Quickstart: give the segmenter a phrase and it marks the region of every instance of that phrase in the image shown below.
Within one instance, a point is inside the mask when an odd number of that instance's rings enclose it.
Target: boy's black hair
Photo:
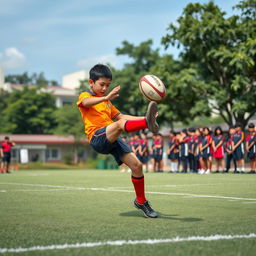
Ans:
[[[195,132],[195,128],[193,127],[191,127],[187,129],[189,130],[187,131],[191,132]]]
[[[112,80],[112,73],[108,66],[102,64],[98,64],[91,68],[91,69],[89,73],[89,79],[93,80],[94,82],[98,80],[100,78],[108,78]]]
[[[184,130],[183,128],[181,132],[186,134],[187,137],[188,133],[187,135],[187,129],[185,127]]]
[[[238,127],[242,128],[242,124],[238,122],[235,124],[235,128],[239,128]]]
[[[248,128],[255,128],[255,127],[254,123],[249,123]]]
[[[203,130],[207,130],[210,135],[211,131],[210,128],[205,126],[204,128],[203,126]]]
[[[5,140],[9,140],[9,137],[7,136],[5,136]]]
[[[220,130],[221,134],[220,132],[221,136],[223,133],[223,131],[221,127],[219,126],[215,128],[214,135],[217,135],[217,130]]]

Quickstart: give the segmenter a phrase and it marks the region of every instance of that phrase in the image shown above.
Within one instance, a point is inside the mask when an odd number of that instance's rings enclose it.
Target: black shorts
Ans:
[[[102,154],[112,154],[114,157],[118,165],[120,165],[124,162],[121,161],[121,157],[126,153],[128,153],[132,152],[131,148],[119,137],[116,141],[112,143],[107,140],[106,133],[106,126],[102,128],[97,130],[93,136],[90,142],[90,144],[95,151]]]
[[[140,156],[140,159],[139,160],[144,164],[148,162],[148,156]]]
[[[172,152],[168,155],[168,159],[171,160],[177,160],[179,157],[179,153],[176,153]]]
[[[236,160],[240,160],[244,158],[244,151],[243,144],[240,144],[235,150],[233,153],[234,159]]]
[[[251,160],[256,158],[256,153],[250,152],[248,152],[247,155],[248,158],[251,159]]]
[[[11,159],[11,153],[9,152],[3,152],[4,156],[3,154],[3,158],[2,161],[6,163],[10,163]]]

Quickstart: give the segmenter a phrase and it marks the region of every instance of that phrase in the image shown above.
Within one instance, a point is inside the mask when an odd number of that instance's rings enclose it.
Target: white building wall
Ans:
[[[89,72],[85,70],[81,70],[81,71],[76,72],[64,75],[62,78],[62,83],[63,87],[69,88],[70,89],[74,89],[79,87],[80,85],[80,80],[87,80],[89,77]]]

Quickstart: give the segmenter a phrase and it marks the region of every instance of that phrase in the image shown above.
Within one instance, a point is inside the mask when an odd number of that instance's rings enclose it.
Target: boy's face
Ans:
[[[256,132],[255,131],[255,128],[249,128],[249,132],[252,133]]]
[[[230,134],[233,135],[235,133],[235,129],[231,128],[230,130]]]
[[[105,95],[108,91],[111,83],[111,79],[102,77],[103,78],[100,78],[94,82],[93,80],[89,80],[89,84],[91,89],[97,96],[101,97]]]

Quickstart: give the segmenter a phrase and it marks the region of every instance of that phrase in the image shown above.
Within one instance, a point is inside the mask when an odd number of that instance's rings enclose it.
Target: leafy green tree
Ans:
[[[136,46],[126,41],[123,42],[121,47],[117,48],[116,51],[117,55],[124,55],[128,56],[131,60],[131,62],[127,63],[122,70],[116,70],[112,68],[114,77],[113,82],[113,86],[121,85],[120,97],[116,98],[113,102],[121,112],[130,114],[135,115],[144,115],[146,110],[148,100],[147,102],[144,98],[140,92],[138,84],[141,77],[146,74],[150,73],[150,68],[156,64],[160,57],[158,49],[154,50],[152,48],[152,40],[147,41],[143,42]]]
[[[36,88],[30,89],[25,86],[23,90],[14,90],[8,98],[8,101],[2,113],[2,119],[3,123],[1,123],[2,129],[3,132],[17,134],[47,134],[51,133],[56,124],[54,117],[55,103],[54,99],[52,95],[48,93],[40,91],[40,88]]]
[[[74,152],[73,151],[74,158],[74,162],[78,164],[81,154],[82,156],[85,149],[85,145],[80,141],[85,140],[84,126],[82,120],[81,122],[81,117],[80,113],[76,104],[72,104],[70,105],[64,105],[63,107],[56,109],[55,113],[54,115],[57,122],[57,126],[54,130],[54,134],[61,135],[73,135],[75,139]]]
[[[3,112],[4,112],[5,109],[8,105],[8,100],[10,96],[10,93],[2,89],[0,89],[0,133],[3,133],[4,131],[4,125],[5,121]]]
[[[77,139],[75,140],[80,140],[82,136],[83,138],[84,136],[84,126],[81,120],[81,116],[78,108],[75,103],[74,104],[66,105],[57,109],[56,110],[54,114],[57,125],[54,130],[54,134],[63,135],[72,135]]]
[[[42,72],[38,74],[34,73],[31,75],[30,75],[26,72],[22,73],[24,74],[9,75],[5,76],[5,82],[8,83],[18,84],[29,85],[47,86],[48,85],[58,85],[58,83],[54,80],[47,80],[45,77],[44,73]]]
[[[245,0],[235,7],[242,12],[240,16],[236,15],[226,18],[226,14],[216,5],[211,1],[205,4],[196,3],[187,5],[183,12],[182,16],[178,18],[177,25],[170,24],[169,28],[169,32],[162,40],[163,44],[167,47],[171,44],[179,47],[182,46],[181,55],[181,61],[185,63],[190,63],[190,71],[193,76],[190,86],[191,90],[205,98],[207,101],[212,113],[219,114],[230,126],[236,122],[240,122],[245,126],[249,120],[256,112],[256,69],[255,65],[256,55],[256,0]]]

